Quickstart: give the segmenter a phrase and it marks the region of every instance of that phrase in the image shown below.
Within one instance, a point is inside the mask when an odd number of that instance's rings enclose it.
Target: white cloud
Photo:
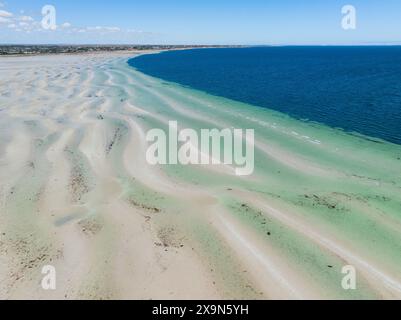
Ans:
[[[107,31],[116,32],[118,32],[122,30],[118,27],[105,27],[106,32]]]
[[[122,30],[118,27],[109,27],[101,26],[97,26],[95,27],[87,27],[86,30],[91,31],[109,32],[118,32]]]
[[[18,20],[27,22],[30,21],[34,21],[34,19],[30,16],[22,16],[18,18],[20,19]]]
[[[148,43],[150,39],[154,38],[155,34],[137,29],[126,29],[115,26],[76,26],[67,21],[59,25],[58,30],[46,30],[42,28],[40,21],[37,21],[31,16],[21,13],[15,15],[4,10],[0,10],[0,28],[8,28],[7,38],[12,40],[18,37],[21,41],[30,42],[33,35],[42,42],[50,43],[55,42],[60,42],[60,38],[67,43],[86,43],[90,42],[97,43]],[[27,34],[31,34],[30,38]]]
[[[9,12],[4,10],[0,10],[0,17],[7,18],[13,17],[13,14]]]
[[[142,30],[131,29],[127,29],[126,32],[129,33],[140,34],[144,34],[148,33],[146,34],[151,34],[151,32],[142,31]]]

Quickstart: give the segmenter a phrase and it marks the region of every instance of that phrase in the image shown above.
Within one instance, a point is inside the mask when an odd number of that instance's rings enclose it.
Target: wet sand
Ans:
[[[301,122],[275,112],[209,95],[144,75],[128,66],[127,61],[134,53],[97,54],[0,58],[0,268],[0,299],[370,299],[401,299],[401,147],[379,140],[349,134],[317,124]],[[238,178],[224,166],[151,166],[146,161],[146,132],[152,128],[167,128],[168,121],[177,121],[182,128],[255,128],[255,174]],[[43,265],[53,265],[57,272],[57,290],[45,292],[40,285]],[[353,265],[357,272],[357,290],[344,290],[340,284],[345,275],[340,272],[345,265]]]

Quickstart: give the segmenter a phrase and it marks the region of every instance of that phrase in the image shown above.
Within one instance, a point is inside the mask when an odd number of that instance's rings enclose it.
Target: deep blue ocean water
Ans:
[[[194,88],[208,93],[283,112],[299,119],[314,121],[335,127],[401,144],[401,47],[395,46],[381,47],[266,47],[186,50],[165,52],[158,54],[140,56],[129,61],[130,65],[142,72],[152,76]]]

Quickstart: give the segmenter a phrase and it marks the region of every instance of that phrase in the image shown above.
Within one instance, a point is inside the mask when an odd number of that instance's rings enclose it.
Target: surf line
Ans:
[[[236,166],[234,171],[236,176],[247,176],[252,175],[254,171],[255,145],[255,135],[253,129],[238,129],[226,128],[221,130],[217,129],[200,129],[200,137],[196,130],[189,128],[178,130],[178,125],[177,121],[169,121],[168,131],[158,128],[152,129],[147,132],[146,139],[148,143],[152,143],[148,148],[146,154],[146,159],[149,164],[154,165],[175,165],[179,164],[184,165],[229,165]]]

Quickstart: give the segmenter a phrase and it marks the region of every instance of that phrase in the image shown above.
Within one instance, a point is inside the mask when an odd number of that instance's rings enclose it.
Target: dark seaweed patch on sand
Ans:
[[[179,235],[179,234],[176,228],[172,227],[163,227],[158,230],[157,234],[157,238],[161,241],[154,244],[160,246],[167,248],[171,247],[176,248],[180,248],[184,247],[183,240],[184,242],[185,237]]]
[[[159,208],[155,206],[149,206],[145,204],[137,202],[136,200],[131,197],[127,200],[128,202],[128,203],[134,207],[148,211],[154,213],[160,213],[162,210]]]
[[[72,198],[72,202],[75,203],[81,201],[83,196],[88,193],[91,189],[88,179],[86,174],[85,167],[82,160],[78,154],[67,147],[65,150],[72,164],[72,167],[70,175],[69,183],[69,187],[71,194]]]

